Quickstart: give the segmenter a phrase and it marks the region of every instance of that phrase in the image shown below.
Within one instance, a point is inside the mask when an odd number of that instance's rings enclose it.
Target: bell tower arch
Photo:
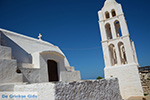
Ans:
[[[143,96],[143,92],[140,79],[138,72],[138,66],[139,66],[135,50],[134,43],[130,38],[130,36],[127,25],[122,8],[120,4],[119,4],[114,0],[106,0],[103,8],[98,12],[100,29],[101,34],[101,38],[102,42],[103,52],[105,64],[105,70],[104,68],[105,74],[105,78],[117,77],[119,80],[120,90],[123,98],[126,99],[131,96]]]

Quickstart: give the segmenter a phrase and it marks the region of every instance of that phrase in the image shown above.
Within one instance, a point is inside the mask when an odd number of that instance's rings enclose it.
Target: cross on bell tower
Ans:
[[[105,74],[105,78],[117,77],[119,80],[119,82],[121,93],[124,99],[126,99],[131,96],[137,96],[135,95],[142,96],[143,96],[143,92],[139,76],[137,67],[139,66],[138,62],[134,45],[134,43],[130,38],[130,37],[127,25],[121,5],[119,4],[114,0],[106,0],[103,8],[98,12],[101,35],[104,59],[105,63],[105,70],[104,68]],[[131,88],[132,86],[132,90]]]

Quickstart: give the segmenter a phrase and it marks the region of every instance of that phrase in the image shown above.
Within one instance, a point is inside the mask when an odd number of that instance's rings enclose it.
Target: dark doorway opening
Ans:
[[[58,77],[58,73],[57,62],[56,62],[53,60],[49,60],[47,61],[48,69],[49,82],[59,81]]]

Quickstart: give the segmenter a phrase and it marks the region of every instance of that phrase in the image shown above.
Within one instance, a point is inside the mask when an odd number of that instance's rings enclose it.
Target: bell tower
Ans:
[[[138,70],[138,66],[139,66],[138,62],[134,45],[134,43],[130,38],[130,37],[127,25],[121,5],[119,4],[114,0],[106,0],[103,8],[98,12],[100,29],[101,33],[103,52],[105,64],[104,73],[105,71],[105,78],[117,77],[119,81],[121,96],[122,94],[123,99],[126,99],[130,97],[131,96],[143,96],[143,92],[139,75]]]

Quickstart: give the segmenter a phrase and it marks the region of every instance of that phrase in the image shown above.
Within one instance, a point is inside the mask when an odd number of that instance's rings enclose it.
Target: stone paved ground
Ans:
[[[150,96],[145,96],[147,97],[131,97],[127,100],[150,100]]]
[[[150,96],[148,96],[147,95],[146,100],[150,100]]]

